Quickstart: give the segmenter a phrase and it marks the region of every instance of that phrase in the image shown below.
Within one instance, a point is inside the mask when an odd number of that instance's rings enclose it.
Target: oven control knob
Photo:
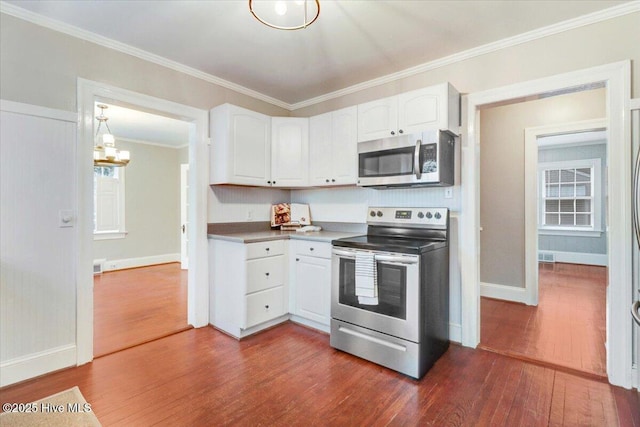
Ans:
[[[375,211],[372,210],[370,213],[371,218],[372,217],[375,217],[376,215]]]
[[[441,214],[438,212],[436,212],[434,216],[436,219],[440,219],[441,218]]]
[[[383,215],[384,214],[380,211],[377,211],[376,215],[378,216],[376,217],[382,217]]]
[[[417,215],[419,219],[420,217],[420,219],[424,218],[424,214],[421,212],[420,211]]]
[[[431,212],[427,212],[426,215],[427,219],[431,219],[432,217],[432,216]]]

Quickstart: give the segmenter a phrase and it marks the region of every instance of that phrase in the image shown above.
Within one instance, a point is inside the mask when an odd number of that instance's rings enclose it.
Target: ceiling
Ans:
[[[318,20],[305,30],[283,31],[270,28],[257,21],[249,12],[247,0],[182,1],[92,1],[88,0],[58,1],[7,0],[3,2],[15,11],[26,9],[31,17],[35,13],[63,23],[51,26],[97,42],[171,66],[269,101],[293,110],[359,84],[405,72],[409,69],[509,38],[627,3],[623,1],[557,0],[485,1],[481,0],[449,1],[424,0],[420,1],[338,1],[320,0],[321,10]]]
[[[116,139],[116,145],[119,140],[125,139],[131,142],[138,142],[166,146],[174,148],[181,148],[187,146],[189,142],[189,123],[187,122],[111,104],[100,102],[108,107],[104,110],[104,114],[108,119],[109,128]],[[100,115],[100,110],[96,106],[95,111],[95,116]]]

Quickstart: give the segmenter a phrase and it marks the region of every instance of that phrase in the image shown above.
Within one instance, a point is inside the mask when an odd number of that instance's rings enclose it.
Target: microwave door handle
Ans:
[[[421,174],[420,155],[420,151],[421,141],[419,138],[416,143],[415,151],[414,156],[414,170],[417,181],[421,178]]]

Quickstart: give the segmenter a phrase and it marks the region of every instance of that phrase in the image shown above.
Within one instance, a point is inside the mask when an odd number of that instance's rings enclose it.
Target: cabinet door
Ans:
[[[321,186],[330,185],[332,172],[332,151],[333,147],[332,140],[332,112],[319,115],[309,118],[309,175],[310,185],[315,186]]]
[[[447,123],[446,116],[447,110],[446,105],[447,101],[445,87],[441,85],[400,94],[398,97],[398,128],[405,134],[410,133],[419,132],[429,128],[437,128],[446,129]]]
[[[356,184],[357,180],[358,170],[357,141],[357,106],[346,108],[332,112],[332,140],[331,138],[332,165],[331,184],[339,185]]]
[[[389,137],[397,135],[397,97],[395,96],[357,105],[358,123],[358,142]]]
[[[271,182],[273,186],[282,187],[289,187],[304,186],[308,185],[308,161],[309,151],[308,118],[273,117],[272,120],[272,153]]]
[[[296,315],[315,321],[324,325],[329,325],[330,321],[331,259],[301,256],[297,256],[296,261],[295,272],[296,276],[295,280],[296,296]]]
[[[210,119],[210,133],[212,138],[210,172],[211,184],[231,184],[265,186],[270,177],[271,159],[271,117],[229,104],[224,104],[211,110]]]

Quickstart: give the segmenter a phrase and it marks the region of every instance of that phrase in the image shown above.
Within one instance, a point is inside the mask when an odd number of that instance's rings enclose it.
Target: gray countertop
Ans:
[[[223,240],[241,243],[251,243],[275,240],[293,239],[296,240],[309,240],[323,242],[330,242],[336,239],[360,235],[365,233],[338,231],[328,231],[324,230],[316,232],[312,232],[302,233],[294,231],[267,230],[263,231],[256,231],[240,232],[224,233],[208,234],[208,239],[214,239]]]

